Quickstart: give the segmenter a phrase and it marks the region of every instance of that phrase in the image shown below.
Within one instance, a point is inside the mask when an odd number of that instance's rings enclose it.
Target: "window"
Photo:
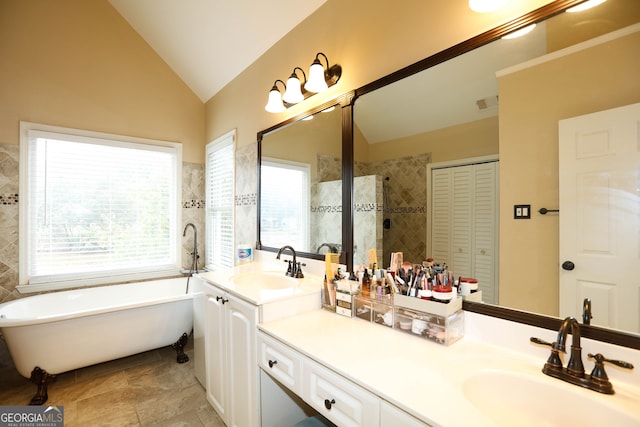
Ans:
[[[21,284],[48,284],[41,287],[47,289],[157,277],[173,274],[179,269],[178,232],[181,192],[181,145],[26,123],[21,123],[20,280]]]
[[[295,162],[287,162],[277,159],[263,158],[261,165],[261,180],[260,231],[262,243],[272,247],[281,247],[285,245],[290,245],[296,248],[309,248],[309,210],[310,176],[309,165]]]
[[[234,263],[234,198],[235,131],[231,131],[206,146],[206,242],[206,257],[205,268],[210,269],[232,267]]]

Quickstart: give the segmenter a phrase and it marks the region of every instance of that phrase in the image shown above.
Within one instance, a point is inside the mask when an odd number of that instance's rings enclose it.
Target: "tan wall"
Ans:
[[[338,158],[342,157],[342,120],[340,108],[327,113],[317,113],[312,120],[297,122],[274,133],[265,135],[263,141],[268,142],[264,147],[263,156],[294,161],[311,165],[311,182],[315,181],[317,174],[317,155],[321,154]]]
[[[431,153],[431,161],[435,163],[464,158],[478,157],[487,155],[498,154],[499,147],[498,140],[498,116],[490,118],[479,120],[434,131],[370,145],[368,149],[368,162],[374,162],[397,158],[412,156],[425,153]],[[361,133],[353,137],[363,138]],[[360,147],[360,144],[356,143],[356,147]]]
[[[559,240],[558,215],[538,215],[537,210],[543,207],[553,209],[559,206],[558,179],[558,120],[634,103],[640,101],[640,55],[630,55],[629,52],[637,52],[640,45],[639,33],[499,78],[500,120],[500,304],[540,313],[558,315]],[[513,220],[513,204],[531,204],[533,212],[531,220]]]
[[[183,143],[183,161],[204,163],[204,105],[167,65],[112,7],[106,0],[1,0],[0,6],[0,143],[19,144],[19,121],[28,121],[60,126],[179,142]]]
[[[481,15],[471,11],[466,0],[435,1],[429,0],[378,1],[373,8],[369,0],[329,0],[322,7],[288,34],[206,104],[206,140],[210,141],[234,128],[238,129],[238,142],[240,146],[255,143],[257,132],[390,73],[550,2],[549,0],[524,0],[510,3],[503,11]],[[296,65],[308,69],[316,53],[323,51],[332,63],[339,63],[344,68],[341,80],[326,92],[312,97],[281,114],[272,114],[264,111],[268,93],[275,79],[286,79]]]

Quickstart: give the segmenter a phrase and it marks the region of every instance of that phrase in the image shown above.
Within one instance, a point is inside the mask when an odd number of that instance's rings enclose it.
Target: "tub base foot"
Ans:
[[[56,375],[48,373],[44,370],[36,366],[31,373],[30,379],[33,383],[37,385],[37,391],[31,400],[29,404],[32,405],[42,405],[47,401],[48,397],[48,387],[49,383],[56,379]]]
[[[187,333],[183,333],[183,334],[173,345],[172,343],[172,347],[177,353],[177,363],[185,363],[189,361],[188,355],[184,352],[184,348],[187,343],[188,337]]]

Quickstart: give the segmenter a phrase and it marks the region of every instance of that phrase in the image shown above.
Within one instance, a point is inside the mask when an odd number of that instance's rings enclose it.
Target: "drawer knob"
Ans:
[[[274,368],[272,367],[277,364],[277,360],[268,360],[268,364],[270,368]]]
[[[324,405],[327,410],[331,410],[332,406],[332,405],[336,403],[335,399],[330,399],[332,400],[325,399],[324,401]]]

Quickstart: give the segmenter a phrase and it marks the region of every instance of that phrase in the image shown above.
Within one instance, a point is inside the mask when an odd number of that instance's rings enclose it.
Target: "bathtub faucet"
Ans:
[[[190,270],[190,274],[197,273],[197,262],[199,257],[197,247],[197,229],[193,223],[187,223],[184,229],[183,233],[183,237],[185,237],[188,228],[191,227],[193,230],[194,237],[193,240],[193,249],[191,253],[192,257],[192,262]]]

